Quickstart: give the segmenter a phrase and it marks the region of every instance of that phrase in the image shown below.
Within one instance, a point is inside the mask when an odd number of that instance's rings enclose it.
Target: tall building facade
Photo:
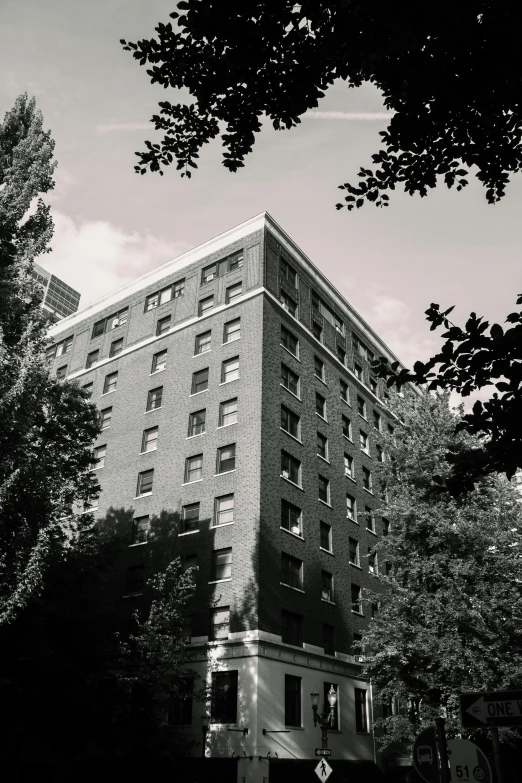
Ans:
[[[321,729],[314,727],[310,693],[319,692],[320,706],[332,688],[336,694],[335,723],[328,735],[333,759],[373,764],[375,759],[371,686],[362,678],[357,642],[372,612],[361,600],[361,590],[375,581],[378,565],[371,551],[379,536],[387,533],[387,521],[373,512],[379,503],[373,480],[378,461],[383,459],[382,434],[393,426],[382,382],[370,374],[374,354],[396,360],[381,340],[266,212],[149,273],[52,326],[54,372],[90,388],[104,427],[95,446],[101,490],[94,513],[101,518],[110,507],[132,509],[134,521],[128,540],[133,559],[122,591],[129,601],[140,592],[149,520],[164,511],[174,512],[179,552],[189,566],[197,566],[195,611],[189,635],[196,668],[212,687],[212,701],[185,705],[184,727],[201,741],[201,716],[207,711],[211,719],[205,749],[207,756],[240,756],[238,780],[277,780],[271,759],[313,759]]]
[[[51,320],[55,321],[77,312],[80,300],[80,294],[57,277],[34,262],[33,267],[33,272],[34,276],[44,289],[44,298],[42,303],[42,307],[49,315]]]

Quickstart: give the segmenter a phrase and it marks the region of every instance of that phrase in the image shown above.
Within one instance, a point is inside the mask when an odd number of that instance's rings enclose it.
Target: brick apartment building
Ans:
[[[154,270],[52,326],[54,372],[90,388],[104,427],[96,445],[101,493],[94,513],[102,517],[110,507],[133,509],[132,560],[123,591],[130,601],[140,591],[149,519],[165,510],[176,513],[179,552],[188,565],[196,565],[196,608],[190,633],[198,671],[212,683],[213,701],[184,705],[185,730],[201,741],[201,715],[210,713],[206,757],[239,757],[238,781],[280,780],[281,759],[313,759],[321,731],[313,725],[310,692],[317,690],[322,698],[333,684],[337,693],[336,726],[328,735],[333,761],[375,762],[371,687],[361,678],[361,665],[353,646],[371,613],[360,601],[360,590],[371,583],[378,564],[368,551],[386,530],[386,521],[371,512],[380,502],[372,490],[376,462],[382,458],[381,435],[390,425],[383,386],[369,371],[373,355],[395,356],[266,212]]]

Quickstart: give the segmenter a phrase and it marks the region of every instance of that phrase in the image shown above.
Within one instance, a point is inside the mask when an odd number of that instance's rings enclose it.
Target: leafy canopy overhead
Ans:
[[[348,193],[340,207],[360,207],[367,201],[385,207],[389,191],[400,185],[409,193],[423,196],[441,180],[460,191],[466,184],[470,168],[486,189],[486,199],[493,204],[503,196],[510,174],[520,170],[522,159],[521,61],[519,51],[520,10],[511,1],[458,3],[447,0],[418,7],[404,2],[386,3],[350,0],[255,0],[246,4],[235,1],[184,0],[170,16],[176,23],[158,24],[155,38],[121,43],[147,70],[153,84],[187,90],[195,101],[191,104],[160,102],[160,113],[150,120],[165,135],[160,143],[145,142],[147,150],[138,154],[137,172],[160,171],[176,160],[178,170],[188,177],[204,144],[221,135],[225,149],[223,164],[232,172],[243,166],[246,155],[251,151],[263,116],[269,117],[275,129],[293,128],[307,111],[316,107],[330,85],[340,79],[353,89],[369,81],[381,91],[386,108],[393,113],[387,130],[381,134],[383,147],[373,155],[373,168],[360,168],[359,183],[339,186]]]

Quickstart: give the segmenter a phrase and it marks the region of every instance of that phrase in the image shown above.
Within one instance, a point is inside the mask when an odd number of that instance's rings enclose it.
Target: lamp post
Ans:
[[[205,758],[205,754],[206,738],[209,728],[210,720],[210,716],[206,711],[201,717],[201,724],[203,737],[202,748],[202,757]]]
[[[314,724],[315,727],[319,723],[321,730],[321,735],[322,749],[328,748],[327,730],[333,725],[335,718],[335,709],[337,701],[337,694],[332,684],[326,698],[328,699],[329,711],[326,710],[326,704],[323,702],[323,709],[321,715],[318,712],[320,694],[315,690],[310,694],[312,705]]]

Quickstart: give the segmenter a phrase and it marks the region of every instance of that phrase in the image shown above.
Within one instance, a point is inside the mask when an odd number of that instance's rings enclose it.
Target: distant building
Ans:
[[[34,262],[33,266],[35,278],[41,283],[45,291],[44,299],[42,303],[43,309],[49,313],[52,320],[56,321],[73,314],[78,310],[81,295],[75,290],[60,279]]]
[[[202,677],[208,681],[212,697],[206,705],[189,698],[173,719],[201,742],[201,718],[209,712],[206,757],[241,757],[237,778],[254,782],[303,779],[294,764],[316,764],[315,749],[321,745],[320,729],[313,724],[311,692],[318,692],[319,710],[333,688],[335,695],[334,724],[329,735],[332,765],[354,765],[349,778],[353,783],[374,780],[373,708],[371,686],[364,680],[358,640],[377,608],[362,601],[361,589],[374,584],[380,565],[371,549],[390,524],[376,512],[380,502],[378,463],[384,460],[383,433],[393,433],[394,416],[388,411],[386,385],[372,374],[372,361],[378,354],[396,360],[380,338],[269,215],[263,213],[152,271],[52,326],[49,335],[54,343],[53,372],[87,387],[100,410],[102,430],[95,447],[101,493],[91,509],[100,518],[111,508],[133,509],[134,522],[129,521],[129,567],[121,595],[131,607],[143,591],[148,533],[151,517],[171,511],[178,551],[187,567],[195,566],[196,596],[192,625],[186,632]]]

